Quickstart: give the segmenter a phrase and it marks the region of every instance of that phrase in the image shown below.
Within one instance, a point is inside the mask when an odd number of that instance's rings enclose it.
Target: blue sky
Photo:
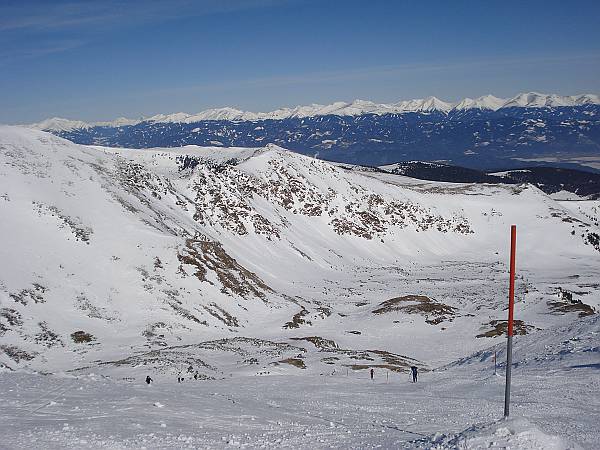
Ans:
[[[197,112],[211,107],[232,106],[247,110],[264,111],[279,107],[361,98],[383,103],[432,95],[451,101],[490,93],[507,97],[523,91],[557,92],[561,94],[600,93],[600,1],[520,1],[246,0],[178,0],[26,1],[2,0],[0,7],[0,123],[26,123],[56,116],[92,121],[184,111]]]

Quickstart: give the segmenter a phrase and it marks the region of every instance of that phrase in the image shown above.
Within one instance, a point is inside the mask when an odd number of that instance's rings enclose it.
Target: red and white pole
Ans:
[[[514,296],[515,274],[516,239],[516,225],[511,225],[511,242],[510,265],[509,298],[509,311],[508,318],[507,341],[507,351],[506,374],[505,394],[504,417],[509,417],[510,396],[511,380],[512,358],[513,331],[514,309]]]

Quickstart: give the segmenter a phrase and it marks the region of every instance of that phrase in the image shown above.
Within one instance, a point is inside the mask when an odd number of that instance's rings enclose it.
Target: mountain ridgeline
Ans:
[[[556,167],[524,167],[519,169],[488,172],[480,170],[444,164],[418,161],[408,161],[379,167],[380,170],[417,179],[457,183],[492,183],[511,184],[528,183],[534,185],[547,194],[553,194],[569,192],[588,199],[600,199],[600,174],[587,171]]]
[[[61,127],[39,124],[41,128],[77,143],[132,148],[179,147],[184,145],[257,147],[272,143],[298,153],[338,162],[374,166],[414,160],[427,161],[442,161],[449,164],[485,170],[545,165],[563,166],[577,168],[581,158],[597,157],[600,153],[600,104],[589,103],[575,106],[507,106],[496,110],[480,108],[442,110],[436,109],[403,112],[363,113],[348,115],[344,112],[321,115],[258,119],[216,119],[196,120],[194,115],[184,119],[149,119],[136,122],[121,122]]]

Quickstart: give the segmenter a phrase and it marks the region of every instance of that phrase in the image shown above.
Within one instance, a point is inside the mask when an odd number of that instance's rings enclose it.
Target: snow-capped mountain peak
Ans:
[[[186,120],[191,114],[180,112],[178,113],[170,114],[166,115],[164,114],[160,114],[147,118],[146,121],[151,122],[160,122],[164,123],[175,122],[182,122]]]
[[[70,131],[76,129],[84,129],[89,128],[93,126],[83,121],[66,119],[65,118],[53,117],[38,123],[29,125],[30,129],[31,128],[42,130],[53,131]]]
[[[600,96],[592,94],[585,94],[581,95],[571,96],[571,97],[576,105],[577,105],[600,104]]]
[[[417,99],[401,101],[391,105],[395,112],[399,113],[408,112],[428,112],[436,110],[447,112],[452,109],[452,104],[442,101],[435,97],[431,96],[425,99]]]
[[[424,111],[432,111],[436,110],[446,112],[451,110],[453,106],[451,103],[445,102],[433,96],[430,96],[423,101],[419,110]]]
[[[133,119],[129,119],[124,117],[120,117],[112,121],[106,121],[96,122],[92,125],[96,126],[117,127],[119,127],[133,125],[134,125],[140,122],[140,120]]]
[[[528,93],[521,93],[505,102],[502,107],[504,108],[511,107],[552,107],[575,106],[598,102],[598,96],[592,95],[591,94],[575,96],[562,96],[555,94],[543,94],[535,92],[530,92]]]
[[[446,113],[474,109],[490,110],[494,111],[512,107],[527,108],[566,107],[600,104],[600,96],[593,94],[584,94],[567,96],[530,92],[519,94],[509,99],[498,98],[490,94],[473,99],[468,97],[454,103],[447,102],[433,96],[422,99],[403,100],[395,103],[376,103],[371,101],[357,99],[351,102],[335,102],[327,105],[317,104],[281,108],[268,112],[251,112],[229,107],[208,109],[195,114],[181,112],[172,114],[159,114],[138,120],[121,117],[113,121],[88,123],[81,121],[54,117],[28,126],[37,129],[60,132],[91,128],[95,126],[118,127],[137,124],[143,122],[166,123],[191,123],[208,120],[240,121],[279,120],[331,115],[346,116],[397,114],[413,112],[427,112],[438,111]]]
[[[455,104],[453,109],[458,110],[478,109],[491,110],[495,111],[499,109],[506,103],[506,99],[499,98],[489,94],[488,95],[482,96],[475,99],[466,98],[459,102]]]

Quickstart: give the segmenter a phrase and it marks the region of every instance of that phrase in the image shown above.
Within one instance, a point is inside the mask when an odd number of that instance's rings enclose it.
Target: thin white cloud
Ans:
[[[0,2],[0,67],[18,60],[28,59],[71,50],[101,38],[107,29],[124,28],[137,24],[159,22],[180,18],[229,13],[246,10],[286,4],[298,0],[112,0],[79,2],[46,0],[33,2],[12,2],[4,3]],[[63,37],[65,31],[76,37],[67,41]]]
[[[83,46],[86,42],[82,40],[59,40],[55,41],[47,41],[38,46],[31,46],[16,48],[8,48],[6,47],[0,51],[0,66],[4,66],[18,60],[29,59],[51,54],[64,52],[70,50]]]
[[[489,68],[511,66],[529,66],[587,62],[592,61],[600,62],[600,53],[572,55],[541,56],[487,60],[482,60],[434,63],[418,63],[380,66],[353,68],[332,71],[310,72],[298,75],[286,75],[270,77],[261,77],[249,79],[232,80],[214,83],[207,83],[170,88],[153,91],[154,94],[175,94],[243,88],[255,88],[278,87],[362,80],[375,80],[387,77],[399,76],[410,73],[442,72],[456,70],[478,70]]]
[[[0,32],[51,32],[59,30],[99,26],[124,26],[140,22],[169,20],[182,17],[199,16],[240,11],[251,9],[283,5],[292,0],[172,0],[168,1],[160,0],[106,0],[98,2],[74,2],[46,1],[35,4],[22,4],[10,6],[0,6]]]

